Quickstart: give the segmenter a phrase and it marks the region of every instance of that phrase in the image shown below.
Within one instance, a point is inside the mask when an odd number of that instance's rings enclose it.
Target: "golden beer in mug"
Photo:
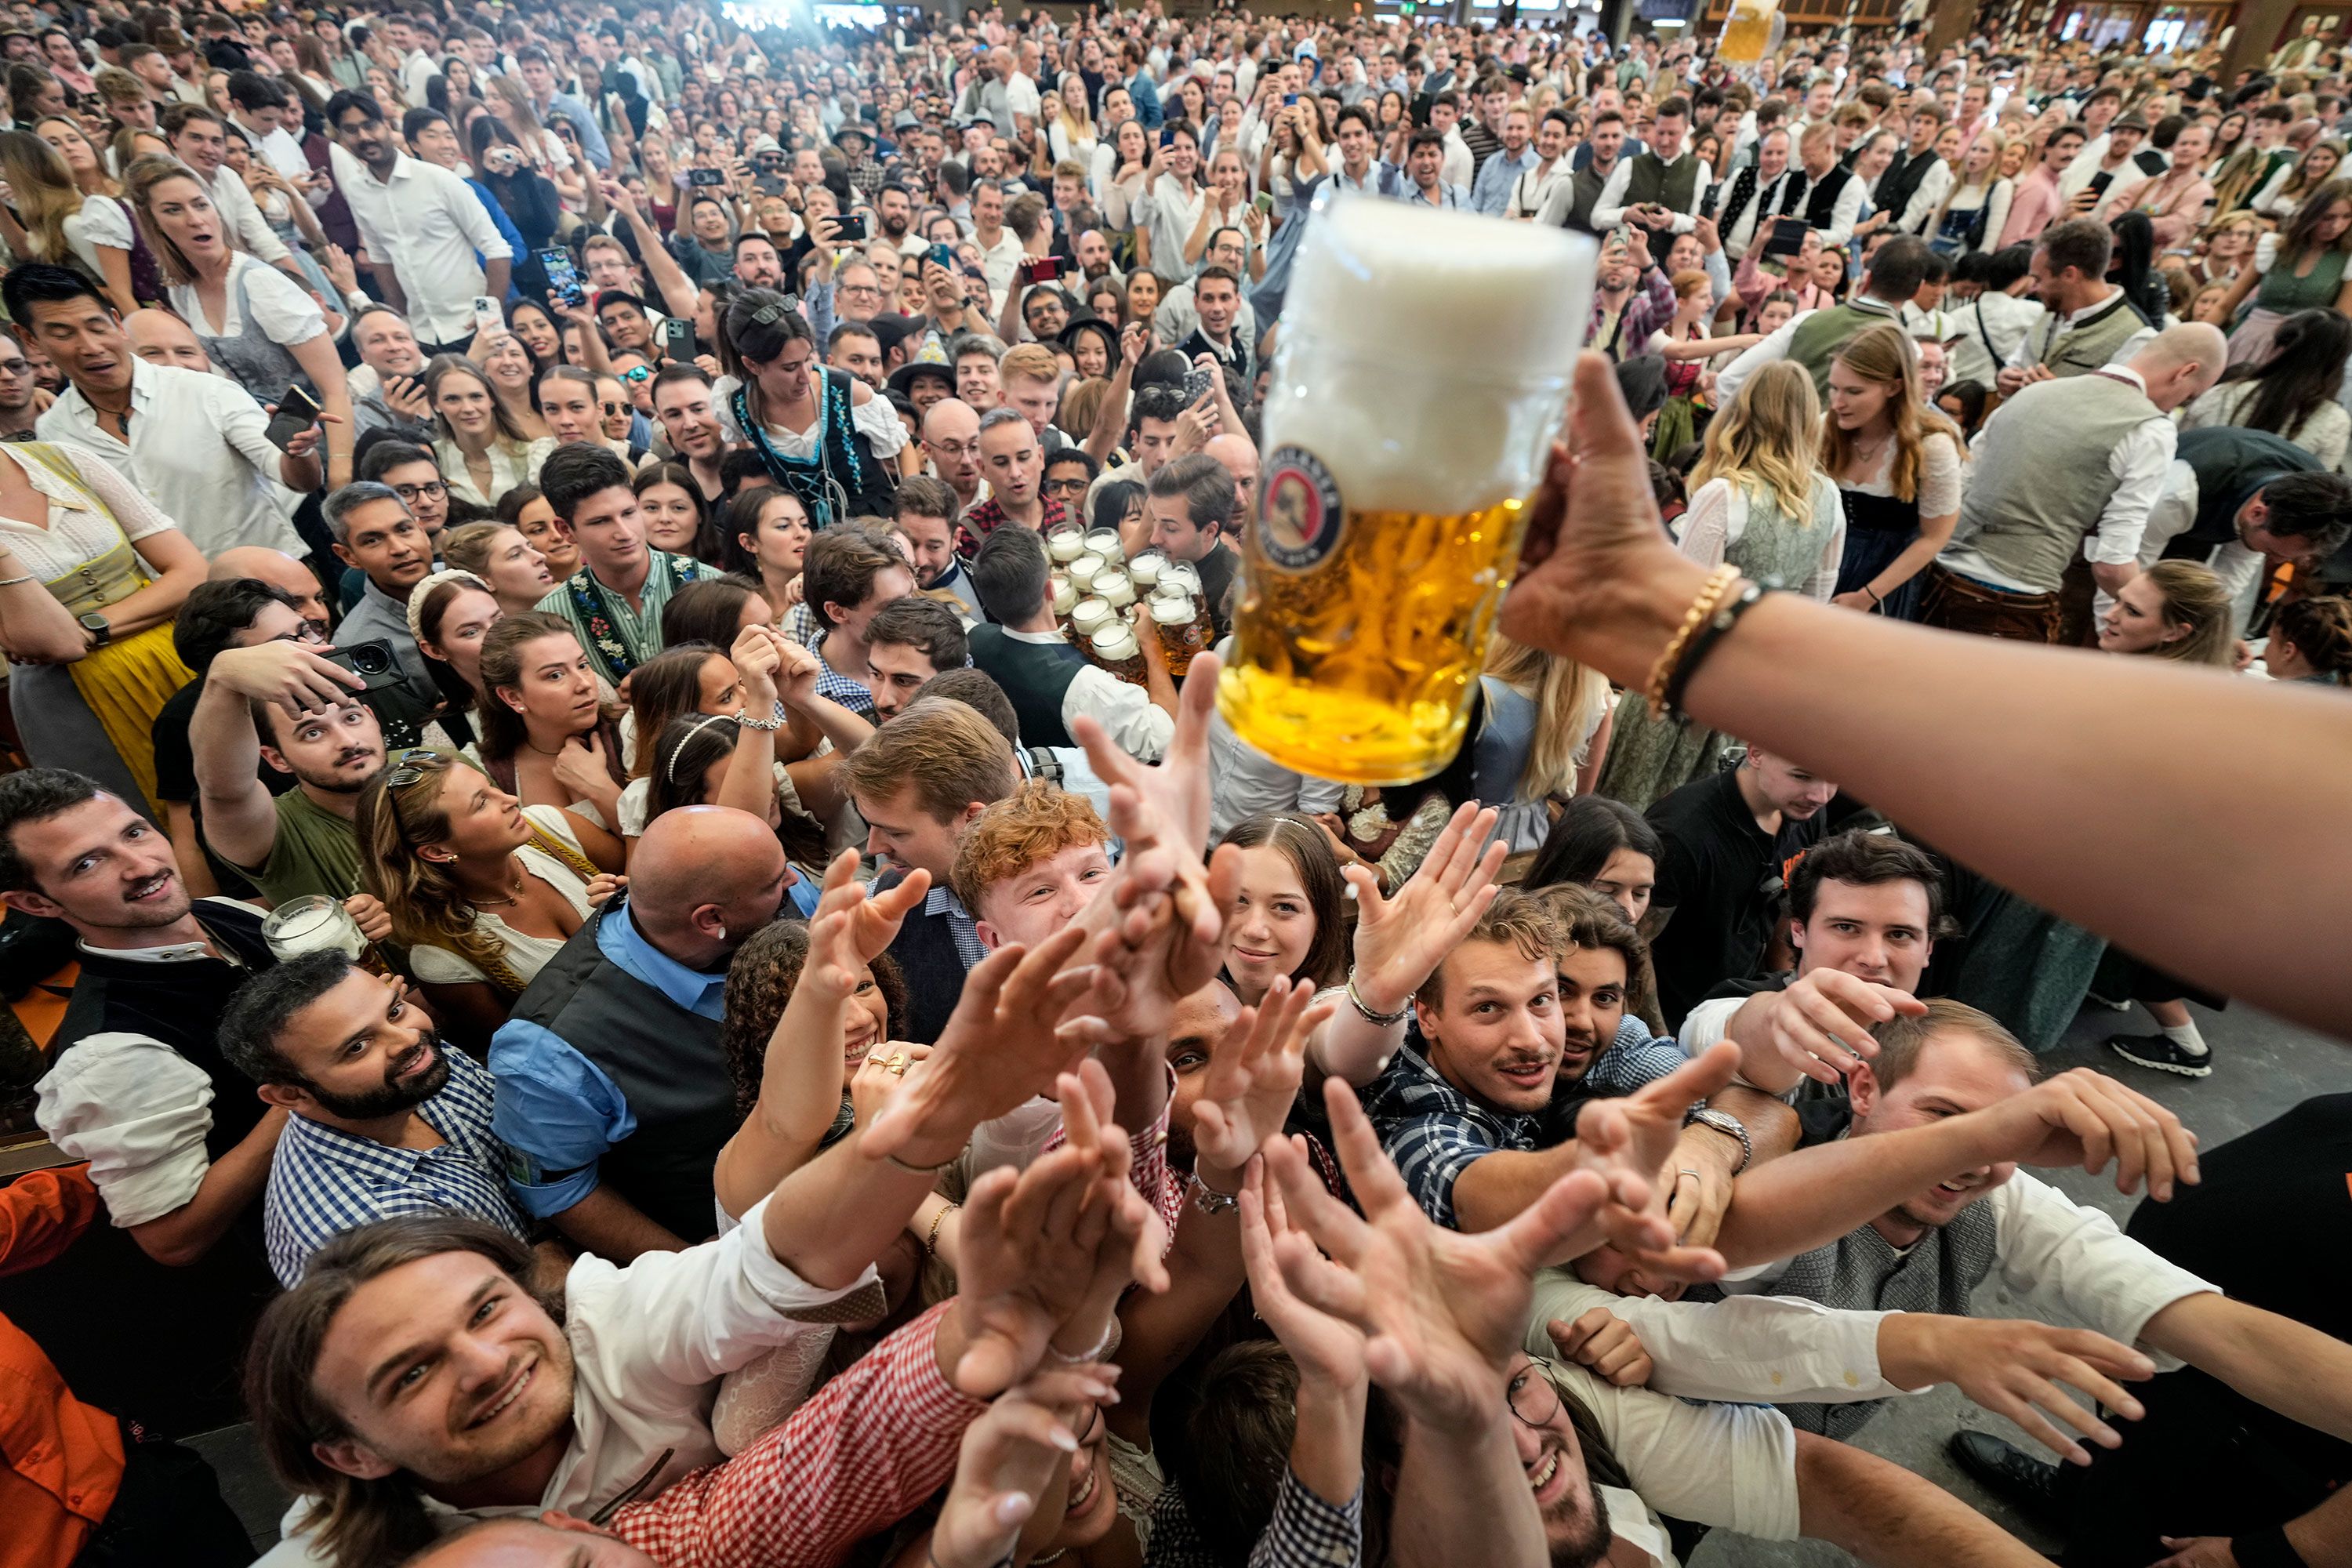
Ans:
[[[1241,738],[1283,765],[1316,777],[1371,785],[1411,784],[1441,771],[1462,745],[1471,690],[1518,555],[1527,503],[1560,425],[1574,357],[1588,325],[1596,247],[1581,234],[1344,195],[1318,208],[1294,263],[1266,408],[1258,512],[1245,530],[1234,658],[1220,680],[1220,712]]]

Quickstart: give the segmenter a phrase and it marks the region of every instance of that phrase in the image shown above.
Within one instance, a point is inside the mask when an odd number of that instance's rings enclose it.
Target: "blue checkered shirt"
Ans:
[[[860,717],[873,721],[877,715],[873,697],[867,687],[836,672],[825,660],[822,650],[823,637],[811,647],[817,655],[821,668],[816,682],[817,692]]]
[[[1363,1494],[1361,1485],[1345,1505],[1335,1505],[1321,1498],[1286,1468],[1269,1521],[1250,1552],[1248,1568],[1354,1568],[1361,1560]],[[1146,1568],[1223,1568],[1223,1559],[1211,1550],[1191,1521],[1182,1488],[1171,1482],[1161,1489],[1153,1508]]]
[[[1434,1222],[1458,1229],[1453,1197],[1454,1184],[1463,1171],[1478,1159],[1496,1151],[1528,1151],[1565,1142],[1572,1133],[1576,1108],[1588,1099],[1627,1095],[1675,1069],[1687,1059],[1673,1038],[1653,1038],[1638,1019],[1628,1016],[1612,1042],[1575,1084],[1560,1086],[1546,1110],[1523,1115],[1499,1111],[1480,1103],[1445,1080],[1412,1046],[1402,1047],[1364,1096],[1364,1109],[1410,1191]]]
[[[989,951],[977,936],[975,918],[966,910],[950,889],[940,884],[927,893],[924,908],[925,916],[945,915],[960,957],[967,972],[975,967],[986,957]]]
[[[444,1042],[451,1076],[442,1090],[417,1108],[425,1121],[446,1142],[425,1150],[394,1148],[298,1115],[289,1118],[275,1151],[266,1192],[264,1223],[269,1262],[281,1283],[290,1289],[299,1282],[310,1256],[336,1235],[383,1218],[457,1212],[489,1221],[522,1239],[526,1223],[505,1184],[506,1146],[490,1131],[495,1084],[488,1071]]]

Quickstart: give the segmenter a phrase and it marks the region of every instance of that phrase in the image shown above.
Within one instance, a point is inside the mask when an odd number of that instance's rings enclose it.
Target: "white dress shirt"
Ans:
[[[260,212],[237,173],[224,163],[209,181],[204,182],[208,195],[227,225],[236,247],[248,252],[272,267],[289,259],[291,255]]]
[[[1950,311],[1966,330],[1964,339],[1953,348],[1949,382],[1972,379],[1991,389],[2000,366],[2011,363],[2048,312],[2039,300],[1987,289],[1973,300]]]
[[[2175,457],[2168,464],[2162,489],[2148,513],[2137,561],[2143,572],[2160,559],[2168,542],[2194,525],[2200,502],[2200,487],[2192,465]],[[2233,539],[2211,551],[2206,563],[2217,576],[2231,605],[2234,627],[2242,636],[2267,563],[2262,553]]]
[[[2020,1170],[1979,1201],[1990,1205],[1996,1226],[1996,1259],[1990,1275],[2032,1317],[2056,1326],[2088,1328],[2149,1354],[2160,1373],[2179,1370],[2185,1363],[2138,1342],[2147,1321],[2177,1300],[2219,1289],[2123,1234],[2105,1212],[2073,1201],[2042,1181]],[[1720,1287],[1727,1294],[1759,1293],[1786,1272],[1791,1258],[1727,1275]]]
[[[1654,1363],[1646,1387],[1677,1398],[1755,1403],[1853,1403],[1912,1394],[1885,1380],[1878,1359],[1878,1334],[1888,1311],[1835,1310],[1801,1297],[1738,1296],[1718,1302],[1665,1300],[1654,1296],[1622,1296],[1583,1282],[1567,1266],[1544,1269],[1537,1275],[1525,1346],[1530,1355],[1554,1356],[1546,1324],[1554,1320],[1571,1323],[1597,1306],[1633,1328]]]
[[[646,1496],[657,1495],[688,1474],[724,1461],[710,1425],[712,1389],[719,1379],[776,1348],[835,1331],[784,1316],[828,1305],[879,1281],[872,1268],[844,1289],[812,1286],[774,1258],[764,1237],[765,1197],[722,1236],[678,1252],[646,1252],[625,1266],[589,1254],[579,1258],[565,1276],[561,1321],[573,1361],[572,1434],[536,1507],[588,1517],[662,1462]],[[287,1515],[284,1540],[262,1563],[277,1566],[324,1562],[299,1529],[310,1505],[299,1497]],[[466,1514],[428,1499],[428,1512],[460,1519],[517,1512],[502,1506]]]
[[[2178,430],[2170,416],[2158,413],[2133,428],[2107,453],[2107,469],[2118,483],[2081,548],[2085,560],[2098,565],[2137,563],[2154,504],[2160,493],[2176,452]],[[2032,593],[2040,590],[1991,568],[1973,545],[1973,535],[1963,538],[1957,531],[1954,539],[1937,557],[1937,563],[1953,572],[2016,592]],[[1970,444],[1970,453],[1980,460],[2000,420],[2014,410],[2013,403],[1994,411]],[[2095,374],[2116,376],[2145,391],[2143,378],[2125,365],[2113,364]],[[2094,601],[2101,614],[2111,599],[2102,589]],[[1965,514],[1958,529],[1967,529]]]
[[[141,1226],[175,1211],[193,1200],[210,1165],[205,1141],[212,1125],[213,1084],[205,1073],[163,1042],[142,1035],[111,1031],[87,1036],[62,1055],[37,1085],[37,1121],[60,1151],[89,1163],[89,1173],[117,1227]]]
[[[1189,196],[1172,175],[1161,174],[1133,200],[1130,210],[1135,226],[1147,233],[1151,269],[1167,279],[1189,277],[1195,268],[1184,259],[1183,249],[1208,198],[1207,186],[1197,182]]]
[[[1090,663],[1078,670],[1061,699],[1061,719],[1066,731],[1073,730],[1077,716],[1090,715],[1102,724],[1115,744],[1147,764],[1158,762],[1173,736],[1174,718],[1152,702],[1144,689],[1124,680]],[[1026,632],[1006,627],[1003,635],[1010,640],[1048,647],[1066,643],[1060,633]]]
[[[1521,172],[1514,180],[1511,198],[1506,207],[1506,216],[1512,218],[1533,218],[1541,211],[1554,186],[1572,175],[1570,155],[1563,153],[1547,168],[1540,162],[1534,167]]]
[[[472,299],[486,291],[486,274],[476,258],[511,258],[513,253],[472,188],[451,171],[399,153],[389,181],[378,181],[357,158],[338,145],[330,150],[337,184],[346,198],[371,260],[391,266],[406,298],[408,318],[419,340],[434,343],[459,343],[473,335]]]
[[[134,359],[127,446],[100,426],[96,411],[77,388],[69,387],[36,423],[39,438],[89,447],[128,474],[209,559],[236,545],[262,544],[299,555],[304,550],[279,501],[288,493],[278,482],[282,454],[267,437],[268,416],[251,395],[231,379]]]

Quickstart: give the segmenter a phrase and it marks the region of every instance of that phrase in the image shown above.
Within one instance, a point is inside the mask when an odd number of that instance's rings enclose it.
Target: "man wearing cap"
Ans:
[[[2164,173],[2169,162],[2162,153],[2142,149],[2150,127],[2136,111],[2117,118],[2104,134],[2088,142],[2069,165],[2060,183],[2060,195],[2073,216],[2091,212],[2112,187],[2135,184],[2146,178]]]
[[[889,372],[887,390],[907,397],[919,416],[926,416],[934,405],[952,398],[955,389],[955,373],[935,334],[925,334],[910,357]],[[906,353],[906,343],[916,341],[910,337],[902,342],[899,352]]]

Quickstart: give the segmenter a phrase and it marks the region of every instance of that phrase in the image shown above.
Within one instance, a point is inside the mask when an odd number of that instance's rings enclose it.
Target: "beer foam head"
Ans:
[[[1343,194],[1315,214],[1297,258],[1281,319],[1275,388],[1266,408],[1266,447],[1304,447],[1328,468],[1348,508],[1450,514],[1490,506],[1531,490],[1565,405],[1567,384],[1589,322],[1597,250],[1591,238],[1565,230]]]

